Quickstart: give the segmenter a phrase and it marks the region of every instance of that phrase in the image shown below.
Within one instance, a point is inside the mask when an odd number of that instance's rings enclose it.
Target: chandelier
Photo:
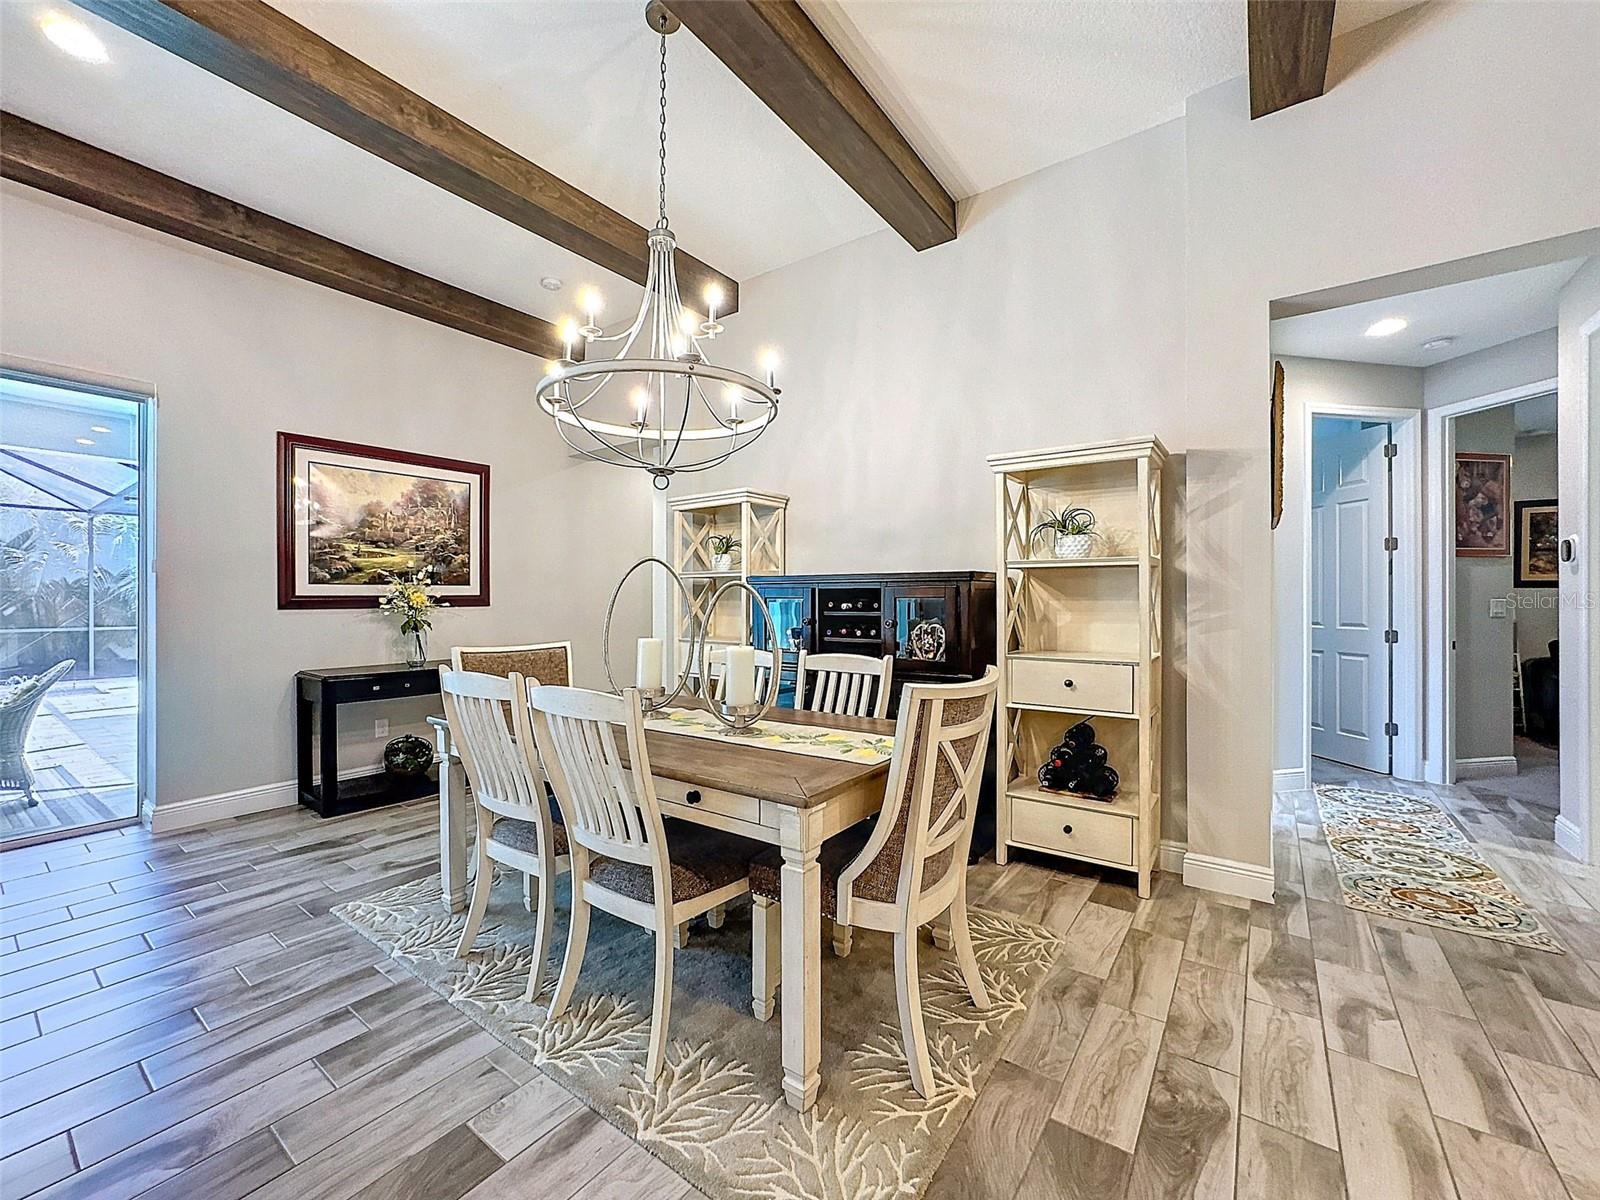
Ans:
[[[677,243],[666,214],[667,142],[667,38],[680,24],[658,0],[646,8],[646,20],[659,36],[659,218],[648,234],[649,266],[639,311],[628,328],[608,336],[597,323],[602,298],[591,287],[579,298],[587,319],[581,326],[573,319],[562,322],[563,357],[551,362],[534,395],[568,447],[596,461],[648,471],[657,490],[668,487],[674,473],[707,471],[755,440],[777,416],[776,355],[771,351],[762,352],[762,379],[709,362],[703,347],[724,331],[716,316],[725,297],[715,283],[705,289],[705,318],[682,303],[674,258]],[[594,347],[620,342],[611,358],[590,358]],[[586,353],[581,361],[574,356],[580,340]]]

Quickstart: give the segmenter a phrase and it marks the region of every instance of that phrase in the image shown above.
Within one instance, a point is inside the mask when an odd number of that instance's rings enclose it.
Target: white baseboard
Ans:
[[[1306,790],[1309,786],[1307,779],[1307,774],[1304,768],[1274,769],[1273,776],[1273,791],[1295,791]]]
[[[157,804],[147,809],[147,823],[154,834],[191,828],[254,813],[296,806],[299,802],[298,782],[293,779],[177,801]],[[381,769],[368,765],[339,771],[340,783],[380,773]]]
[[[1555,822],[1554,839],[1558,847],[1579,861],[1588,862],[1588,850],[1582,830],[1564,816],[1558,816]]]
[[[1518,774],[1517,760],[1511,756],[1486,757],[1457,759],[1455,773],[1457,781],[1463,780],[1511,776]]]
[[[1157,862],[1158,870],[1181,875],[1183,871],[1187,848],[1185,843],[1163,838],[1158,847]]]
[[[1274,872],[1271,867],[1185,852],[1182,874],[1184,885],[1230,895],[1268,902],[1273,901],[1275,892]]]

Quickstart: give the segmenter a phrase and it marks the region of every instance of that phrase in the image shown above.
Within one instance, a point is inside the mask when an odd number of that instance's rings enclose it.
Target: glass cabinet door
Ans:
[[[779,705],[793,706],[794,675],[798,654],[801,650],[813,650],[813,590],[810,586],[794,585],[758,585],[757,589],[768,607],[776,637],[781,664],[780,677]],[[758,648],[770,649],[767,628],[758,611],[752,611],[753,644]]]
[[[888,588],[890,631],[896,662],[948,667],[959,655],[957,619],[957,589],[938,585],[909,585]]]

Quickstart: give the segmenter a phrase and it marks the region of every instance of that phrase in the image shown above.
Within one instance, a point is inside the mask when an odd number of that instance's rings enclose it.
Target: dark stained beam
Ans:
[[[644,283],[649,259],[646,230],[302,26],[261,0],[77,0],[79,6],[383,159],[634,282]],[[676,260],[686,302],[697,304],[707,284],[718,283],[726,296],[720,312],[736,311],[738,295],[735,281],[680,250]]]
[[[795,0],[665,0],[670,11],[915,249],[922,250],[952,240],[957,235],[955,201]]]
[[[557,329],[546,321],[389,262],[8,113],[0,112],[0,176],[239,258],[548,359],[559,356],[561,344]]]
[[[1324,94],[1328,59],[1334,20],[1335,0],[1247,0],[1250,102],[1252,120]]]

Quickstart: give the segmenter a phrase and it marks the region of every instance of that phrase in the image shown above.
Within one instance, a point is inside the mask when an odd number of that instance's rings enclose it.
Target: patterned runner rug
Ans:
[[[651,934],[596,909],[572,1008],[556,1023],[546,1017],[566,936],[566,880],[559,890],[552,966],[537,1005],[522,1002],[531,955],[531,918],[522,905],[520,881],[509,875],[497,880],[483,929],[469,959],[452,956],[465,916],[446,911],[436,878],[409,883],[333,910],[448,1001],[711,1197],[721,1200],[914,1200],[927,1186],[1062,946],[1049,930],[984,910],[971,910],[972,936],[992,1005],[985,1013],[972,1008],[953,956],[924,941],[920,949],[922,995],[936,1090],[926,1101],[912,1089],[899,1035],[889,936],[859,929],[848,959],[824,950],[822,1090],[814,1109],[803,1116],[786,1105],[781,1088],[781,1018],[759,1023],[750,1012],[750,904],[732,905],[720,930],[695,922],[687,949],[677,951],[668,1061],[660,1081],[646,1084],[642,1072],[650,1012],[653,962]]]
[[[1348,786],[1318,785],[1315,789],[1327,840],[1347,907],[1561,954],[1566,953],[1522,898],[1506,884],[1440,806],[1429,798]]]
[[[697,709],[670,708],[646,717],[646,729],[806,755],[874,765],[889,760],[893,753],[895,737],[764,719],[756,723],[752,732],[734,734],[711,714]]]

